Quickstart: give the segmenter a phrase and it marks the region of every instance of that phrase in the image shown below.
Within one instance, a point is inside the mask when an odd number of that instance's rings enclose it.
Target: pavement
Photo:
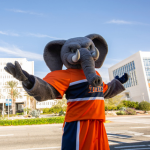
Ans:
[[[110,149],[111,150],[143,150],[145,149],[150,150],[150,115],[137,115],[135,116],[117,116],[107,117],[106,119],[110,121],[110,123],[106,123],[105,125],[109,141]]]
[[[51,124],[47,125],[38,125],[16,126],[0,126],[0,150],[46,150],[44,149],[51,150],[60,150],[61,145],[62,129],[62,124]],[[105,123],[105,125],[108,137],[110,148],[110,150],[150,150],[150,115],[138,115],[134,116],[114,116],[108,117],[107,115],[106,120],[107,120],[111,121],[109,123]]]

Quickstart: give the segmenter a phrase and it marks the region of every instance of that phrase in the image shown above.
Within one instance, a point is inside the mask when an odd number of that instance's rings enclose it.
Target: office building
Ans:
[[[111,81],[117,74],[120,78],[124,73],[128,73],[129,77],[129,81],[124,84],[123,84],[126,89],[123,93],[126,97],[125,99],[127,100],[140,102],[144,100],[145,101],[150,102],[150,52],[146,52],[140,51],[136,53],[129,57],[114,65],[108,69],[109,73],[109,77]]]
[[[6,99],[11,99],[10,92],[10,88],[7,88],[8,85],[7,84],[8,81],[14,81],[18,82],[17,89],[17,90],[20,94],[19,95],[16,99],[15,103],[16,111],[21,110],[26,106],[30,108],[31,105],[29,100],[27,103],[27,99],[24,89],[22,87],[22,82],[21,82],[16,79],[11,75],[4,70],[4,68],[8,62],[13,63],[13,65],[15,61],[18,61],[22,68],[28,72],[30,74],[34,74],[34,61],[27,61],[27,59],[25,58],[0,58],[0,111],[2,111],[4,106],[5,113],[9,112],[8,111],[8,107],[7,104]],[[11,106],[10,105],[9,110],[11,110]]]

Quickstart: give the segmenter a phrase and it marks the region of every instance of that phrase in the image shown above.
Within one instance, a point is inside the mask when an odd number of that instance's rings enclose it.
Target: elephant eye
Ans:
[[[76,53],[77,50],[73,49],[69,50],[73,53]]]
[[[92,49],[92,45],[91,44],[88,48],[88,50],[91,50]]]

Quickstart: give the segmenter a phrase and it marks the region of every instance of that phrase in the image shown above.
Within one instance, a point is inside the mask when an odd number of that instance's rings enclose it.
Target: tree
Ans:
[[[17,99],[20,94],[17,89],[18,82],[14,81],[8,81],[7,84],[6,88],[10,89],[10,93],[7,93],[11,96],[12,102],[12,106],[13,114],[15,114],[15,105],[16,97]]]
[[[29,107],[29,102],[31,104],[30,108],[32,109],[36,109],[36,101],[34,97],[29,95],[26,91],[24,96],[26,96],[27,100],[27,101],[26,107]]]
[[[116,95],[115,97],[107,99],[105,99],[105,104],[107,105],[111,105],[111,106],[115,105],[116,106],[121,103],[122,99],[123,96],[119,94],[120,95]]]
[[[150,109],[150,103],[146,101],[143,101],[139,103],[139,108],[140,110],[144,110],[146,114],[146,111],[149,111]]]
[[[61,107],[65,112],[67,107],[67,101],[65,93],[62,98],[63,99],[58,100],[57,98],[57,102],[55,106],[55,107],[58,106],[56,107]]]

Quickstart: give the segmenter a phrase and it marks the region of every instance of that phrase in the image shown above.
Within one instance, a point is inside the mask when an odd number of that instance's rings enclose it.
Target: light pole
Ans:
[[[3,101],[3,119],[4,117],[4,99]]]

